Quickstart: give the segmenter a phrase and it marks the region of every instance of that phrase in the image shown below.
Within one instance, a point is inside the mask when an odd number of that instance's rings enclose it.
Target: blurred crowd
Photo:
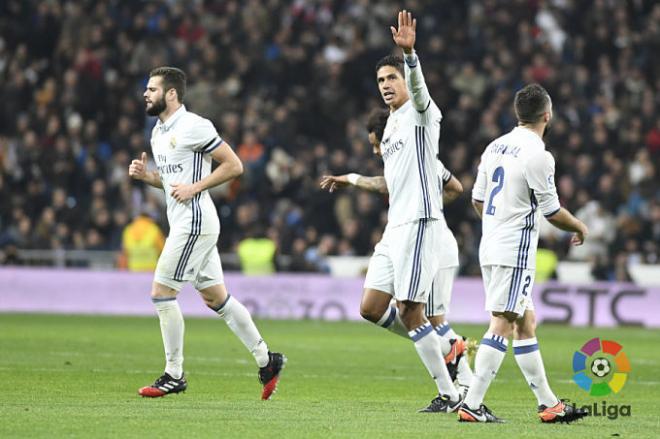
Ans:
[[[266,239],[275,244],[277,254],[288,256],[283,270],[324,272],[328,255],[369,255],[386,222],[387,198],[353,190],[330,194],[319,190],[318,179],[325,173],[382,174],[382,161],[372,156],[364,126],[367,112],[383,105],[376,88],[374,66],[378,59],[394,50],[389,29],[400,6],[413,11],[418,21],[417,48],[431,94],[444,113],[440,145],[442,162],[461,180],[468,193],[444,210],[460,244],[462,274],[478,274],[479,221],[470,207],[470,191],[481,152],[489,141],[514,127],[513,95],[525,82],[540,82],[553,96],[555,120],[545,142],[557,161],[556,181],[562,203],[590,226],[591,236],[585,247],[569,249],[567,236],[544,226],[541,244],[562,259],[592,261],[596,278],[626,280],[628,264],[660,262],[660,4],[651,0],[494,0],[472,1],[434,0],[389,1],[344,0],[142,1],[125,0],[3,0],[0,11],[0,261],[18,263],[16,249],[120,250],[124,227],[140,213],[153,217],[167,233],[163,194],[127,177],[128,162],[149,148],[148,137],[155,120],[145,115],[142,95],[150,69],[164,64],[184,68],[189,78],[186,107],[212,120],[225,140],[234,147],[247,169],[242,178],[213,192],[222,224],[220,252],[234,252],[244,239]]]

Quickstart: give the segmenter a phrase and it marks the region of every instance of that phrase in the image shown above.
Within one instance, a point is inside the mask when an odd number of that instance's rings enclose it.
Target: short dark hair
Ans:
[[[388,55],[379,60],[376,66],[376,74],[380,68],[386,66],[391,66],[396,68],[403,77],[404,75],[404,62],[402,56],[392,55]]]
[[[533,124],[538,122],[543,115],[548,109],[550,102],[550,97],[547,91],[539,84],[533,83],[525,86],[516,93],[514,101],[514,107],[516,115],[519,121],[524,124]]]
[[[182,103],[186,90],[186,75],[182,70],[175,67],[163,66],[154,69],[149,73],[149,77],[159,76],[162,77],[164,92],[174,88],[177,93],[177,98],[180,103]]]
[[[368,132],[371,133],[373,132],[378,140],[382,141],[384,130],[390,113],[387,109],[379,108],[372,111],[369,115],[367,121],[366,127]]]

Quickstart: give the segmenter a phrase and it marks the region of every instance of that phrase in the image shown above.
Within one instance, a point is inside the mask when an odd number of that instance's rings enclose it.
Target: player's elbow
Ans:
[[[233,170],[234,178],[236,178],[240,176],[244,173],[244,167],[242,162],[240,159],[236,159],[234,163]]]

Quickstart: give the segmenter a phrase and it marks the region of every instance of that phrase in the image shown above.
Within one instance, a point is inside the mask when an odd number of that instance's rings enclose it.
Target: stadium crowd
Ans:
[[[372,156],[364,127],[369,110],[383,106],[375,82],[374,63],[395,48],[388,28],[402,2],[357,0],[136,1],[124,0],[4,0],[0,10],[0,261],[17,264],[16,249],[62,249],[120,250],[123,228],[139,213],[147,213],[165,228],[164,198],[157,191],[130,180],[126,172],[130,160],[149,150],[148,139],[155,120],[146,116],[141,96],[151,67],[174,65],[188,72],[187,108],[211,119],[245,164],[244,177],[213,192],[222,223],[220,252],[234,251],[243,239],[260,236],[275,242],[278,254],[291,256],[284,269],[296,271],[326,271],[325,255],[370,255],[386,223],[387,198],[352,190],[331,194],[318,189],[321,175],[358,172],[364,175],[382,174],[382,161]],[[481,152],[489,141],[514,127],[513,94],[526,82],[540,82],[553,96],[555,120],[545,142],[556,158],[556,179],[561,202],[589,226],[591,233],[586,246],[569,250],[567,236],[543,229],[541,245],[562,258],[592,261],[596,278],[625,280],[627,264],[660,262],[660,4],[650,0],[610,1],[521,0],[499,1],[410,0],[404,3],[419,18],[417,48],[432,95],[444,114],[440,148],[442,161],[462,181],[467,193],[444,211],[460,245],[462,274],[478,274],[479,222],[470,205],[470,191]]]

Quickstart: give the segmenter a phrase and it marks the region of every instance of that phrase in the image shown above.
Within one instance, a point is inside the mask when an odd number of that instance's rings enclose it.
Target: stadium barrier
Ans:
[[[17,268],[0,268],[0,312],[86,314],[131,315],[155,315],[149,295],[153,274],[116,271],[97,271],[77,269]],[[273,319],[360,320],[359,309],[363,278],[342,278],[313,274],[282,274],[260,277],[247,277],[237,273],[226,273],[226,283],[229,291],[245,304],[255,317]],[[604,283],[572,284],[551,282],[535,286],[533,296],[539,322],[551,322],[577,326],[611,326],[630,325],[660,328],[660,287],[644,287],[627,283]],[[484,309],[483,285],[480,278],[460,278],[456,281],[448,319],[457,323],[487,323],[488,317]],[[205,307],[191,286],[186,285],[179,296],[180,305],[186,315],[212,317],[213,313]]]

